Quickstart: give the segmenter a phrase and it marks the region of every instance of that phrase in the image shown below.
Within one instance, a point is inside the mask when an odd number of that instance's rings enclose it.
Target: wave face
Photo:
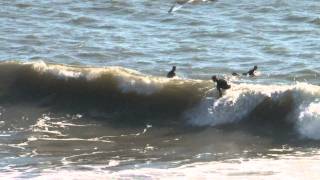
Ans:
[[[304,138],[320,140],[320,134],[318,130],[320,126],[320,87],[305,83],[297,83],[293,85],[268,85],[241,83],[231,82],[232,89],[228,90],[222,98],[217,98],[217,92],[213,89],[210,81],[183,79],[169,79],[162,77],[156,77],[143,74],[136,71],[120,67],[109,67],[101,68],[79,67],[50,64],[41,61],[28,63],[6,62],[0,64],[0,86],[2,102],[14,103],[29,102],[52,108],[52,110],[80,112],[90,116],[134,124],[145,123],[150,121],[154,124],[165,125],[177,124],[182,125],[204,127],[209,126],[250,128],[255,130],[274,133],[283,132],[289,133],[293,132]]]
[[[200,102],[204,95],[207,87],[206,82],[198,80],[169,79],[165,78],[148,76],[135,71],[119,67],[93,68],[85,67],[77,67],[49,64],[42,62],[20,63],[12,62],[0,63],[1,75],[0,83],[1,85],[1,97],[3,101],[18,102],[33,102],[43,106],[49,106],[58,109],[65,109],[89,113],[98,116],[126,117],[126,119],[155,117],[159,118],[168,117],[177,117],[184,111]]]

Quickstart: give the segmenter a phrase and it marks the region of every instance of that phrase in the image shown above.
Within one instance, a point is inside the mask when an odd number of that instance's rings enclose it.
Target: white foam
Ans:
[[[311,103],[300,112],[299,117],[297,124],[297,128],[300,133],[306,137],[310,138],[311,139],[319,140],[320,138],[320,105],[319,101],[318,103],[313,102],[315,103]]]
[[[288,89],[288,86],[274,88],[274,86],[255,85],[245,84],[231,84],[232,89],[226,91],[224,96],[218,99],[214,97],[205,99],[196,107],[186,112],[186,116],[191,124],[199,126],[208,125],[214,126],[220,124],[235,122],[242,120],[246,116],[259,104],[266,98],[270,98],[277,99],[281,93]]]
[[[117,166],[120,164],[120,161],[114,160],[109,160],[108,166],[110,167]]]
[[[84,166],[92,170],[79,170],[57,169],[44,169],[38,176],[34,176],[33,179],[43,179],[47,180],[62,179],[131,179],[320,179],[320,166],[318,165],[320,161],[319,155],[315,155],[310,157],[306,157],[302,155],[301,157],[297,156],[283,156],[278,159],[266,159],[260,158],[256,159],[244,160],[240,158],[222,162],[218,161],[208,162],[201,162],[193,163],[172,168],[157,168],[152,166],[140,168],[138,164],[135,168],[113,171],[109,170],[105,168],[119,165],[119,161],[110,160],[108,164],[104,166]],[[0,176],[4,179],[16,179],[25,176],[25,173],[8,169],[3,173],[0,172]]]
[[[185,115],[189,120],[189,124],[197,126],[208,126],[206,125],[214,126],[220,124],[231,123],[239,121],[243,119],[259,105],[263,101],[268,98],[274,101],[279,101],[284,100],[290,96],[293,98],[294,104],[293,110],[289,113],[288,118],[295,123],[298,131],[302,136],[313,139],[320,139],[320,104],[317,99],[320,98],[320,87],[305,83],[298,83],[293,85],[265,85],[243,84],[232,84],[232,88],[226,91],[226,93],[223,97],[218,99],[214,98],[206,98],[197,106],[185,113]]]
[[[126,93],[131,92],[135,92],[139,94],[148,94],[146,95],[152,94],[161,90],[163,86],[163,82],[165,82],[165,80],[161,78],[157,79],[156,78],[144,77],[135,77],[127,75],[122,74],[122,75],[117,77],[117,78],[119,85],[118,85],[121,90]]]
[[[82,74],[82,73],[78,71],[74,71],[76,70],[69,67],[69,68],[65,66],[59,65],[48,65],[44,62],[43,61],[40,61],[36,62],[32,62],[32,67],[37,71],[43,73],[47,73],[55,75],[60,78],[79,78]]]
[[[237,84],[231,84],[232,88],[226,91],[225,95],[221,98],[208,98],[204,99],[195,107],[190,110],[186,111],[185,115],[189,120],[190,125],[203,126],[209,125],[214,126],[219,124],[236,122],[242,120],[251,112],[263,101],[268,98],[274,101],[287,97],[287,91],[294,101],[294,111],[290,113],[290,118],[296,123],[298,132],[309,138],[320,139],[320,134],[318,135],[314,127],[319,127],[319,116],[317,111],[310,111],[314,107],[318,107],[315,100],[320,97],[320,87],[306,83],[298,83],[291,85],[272,85],[250,84],[245,83]],[[171,83],[178,87],[190,83],[190,86],[184,86],[187,89],[192,86],[192,82],[197,80],[174,79],[170,79],[163,77],[157,77],[145,75],[133,70],[120,67],[94,68],[83,68],[60,65],[55,65],[47,64],[42,61],[37,62],[30,62],[35,70],[44,73],[50,73],[62,78],[84,78],[88,80],[92,80],[103,75],[109,75],[117,81],[118,88],[124,93],[128,93],[132,92],[144,95],[149,95],[158,92]]]
[[[29,62],[25,64],[32,64],[33,69],[41,73],[46,73],[51,74],[57,77],[62,79],[75,78],[83,78],[87,80],[93,80],[98,78],[104,75],[109,75],[115,78],[118,82],[118,86],[122,92],[126,93],[131,92],[135,92],[139,94],[151,94],[157,92],[162,89],[163,85],[164,84],[170,81],[169,79],[160,77],[155,77],[147,75],[142,74],[137,71],[120,67],[114,66],[102,68],[79,68],[70,66],[62,65],[57,65],[47,64],[41,60],[36,62]]]

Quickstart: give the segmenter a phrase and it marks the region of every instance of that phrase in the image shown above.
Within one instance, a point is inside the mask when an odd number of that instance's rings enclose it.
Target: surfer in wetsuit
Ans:
[[[254,68],[245,73],[242,73],[242,75],[247,76],[247,75],[251,76],[255,76],[255,72],[258,68],[259,67],[255,65]],[[234,76],[239,76],[239,74],[234,72],[231,74]]]
[[[243,75],[247,76],[245,75],[249,74],[249,76],[255,76],[255,72],[258,68],[259,67],[255,65],[253,69],[249,70],[247,73],[243,73]]]
[[[223,80],[224,79],[219,79],[215,76],[212,76],[213,83],[214,82],[218,83],[217,84],[216,87],[219,93],[219,96],[222,97],[222,90],[220,89],[226,89],[224,90],[229,89],[232,87],[229,85],[228,85],[227,81]]]
[[[173,78],[176,74],[175,75],[176,66],[173,66],[171,71],[169,73],[168,71],[167,77],[169,78]]]

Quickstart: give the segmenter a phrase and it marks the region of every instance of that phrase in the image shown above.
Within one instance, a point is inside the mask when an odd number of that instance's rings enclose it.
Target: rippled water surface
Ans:
[[[295,0],[291,1],[278,0],[268,1],[238,1],[234,0],[209,3],[190,4],[171,14],[166,13],[174,2],[170,1],[138,1],[134,0],[124,1],[105,1],[101,0],[89,1],[31,1],[2,1],[0,13],[1,22],[0,33],[1,39],[0,60],[21,60],[25,61],[37,59],[66,64],[76,64],[96,66],[107,66],[112,65],[128,67],[147,73],[157,75],[162,75],[173,65],[177,65],[182,76],[206,78],[213,73],[228,73],[234,71],[246,71],[256,63],[264,74],[287,80],[293,80],[294,76],[314,81],[319,72],[319,44],[320,22],[319,18],[320,6],[318,2],[313,0],[299,1]]]

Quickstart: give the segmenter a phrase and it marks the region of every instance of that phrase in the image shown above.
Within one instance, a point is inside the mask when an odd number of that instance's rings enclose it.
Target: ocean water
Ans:
[[[320,178],[320,51],[320,3],[316,0],[280,0],[262,1],[236,0],[190,3],[168,14],[175,1],[126,0],[92,0],[88,1],[68,0],[13,0],[0,2],[0,179],[206,179],[281,179],[285,178],[316,179]],[[223,97],[219,99],[215,86],[210,79],[213,74],[227,80],[231,85],[231,89],[225,91]],[[244,73],[254,66],[258,65],[257,77],[231,76],[232,72]],[[169,79],[165,76],[172,66],[177,66],[177,78]]]

